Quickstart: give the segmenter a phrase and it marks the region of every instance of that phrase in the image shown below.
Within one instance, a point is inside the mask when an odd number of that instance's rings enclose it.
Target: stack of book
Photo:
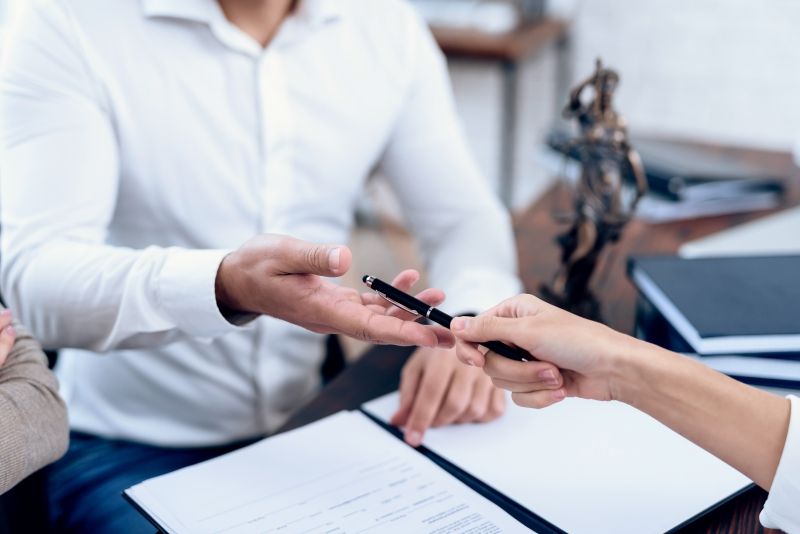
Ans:
[[[629,273],[640,294],[637,312],[637,333],[640,337],[675,351],[693,355],[715,369],[746,382],[758,385],[795,389],[800,388],[800,257],[796,255],[697,258],[663,257],[635,258],[630,261]]]
[[[639,202],[636,216],[652,223],[657,223],[734,213],[772,209],[779,205],[786,186],[787,176],[777,175],[771,170],[746,162],[734,162],[695,145],[686,143],[640,139],[634,139],[633,144],[643,160],[650,192]],[[580,172],[578,151],[564,132],[556,132],[549,137],[548,146],[560,159],[565,155],[572,162],[553,170],[565,173],[569,179],[576,179]]]

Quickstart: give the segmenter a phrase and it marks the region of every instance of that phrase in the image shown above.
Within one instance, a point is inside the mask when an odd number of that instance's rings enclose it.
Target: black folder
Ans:
[[[738,257],[688,259],[669,256],[633,258],[629,264],[629,274],[640,292],[680,336],[692,351],[700,355],[729,354],[800,353],[800,256]]]

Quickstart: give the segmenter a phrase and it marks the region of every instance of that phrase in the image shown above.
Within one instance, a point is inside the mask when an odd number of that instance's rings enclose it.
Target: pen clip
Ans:
[[[407,312],[416,316],[422,316],[419,312],[408,307],[390,298],[381,292],[376,290],[376,293],[384,299],[395,306]]]

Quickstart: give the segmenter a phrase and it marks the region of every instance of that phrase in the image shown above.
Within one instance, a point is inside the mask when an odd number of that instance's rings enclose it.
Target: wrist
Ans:
[[[243,311],[238,300],[234,298],[231,286],[231,278],[230,274],[233,268],[232,264],[234,263],[233,252],[223,258],[218,268],[215,280],[215,296],[218,307],[223,314],[239,311]]]
[[[620,337],[615,342],[616,350],[611,360],[612,364],[609,374],[609,387],[612,399],[637,407],[643,402],[643,396],[646,395],[652,385],[652,381],[658,377],[658,368],[663,360],[666,352],[659,347],[635,338],[622,334],[616,334]]]

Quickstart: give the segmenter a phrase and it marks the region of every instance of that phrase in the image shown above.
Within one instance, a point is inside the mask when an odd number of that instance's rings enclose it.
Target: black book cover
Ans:
[[[712,258],[686,259],[675,257],[634,258],[631,262],[630,269],[638,269],[652,280],[704,339],[734,336],[775,336],[800,334],[800,256],[774,256],[768,257]]]

